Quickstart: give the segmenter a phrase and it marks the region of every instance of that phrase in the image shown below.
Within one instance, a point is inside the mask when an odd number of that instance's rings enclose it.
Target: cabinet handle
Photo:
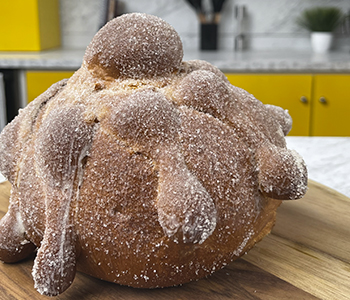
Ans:
[[[300,100],[301,102],[306,104],[307,102],[308,104],[308,100],[307,97],[303,96],[300,98]]]
[[[327,104],[327,101],[325,97],[320,97],[319,100],[319,102],[323,104]]]

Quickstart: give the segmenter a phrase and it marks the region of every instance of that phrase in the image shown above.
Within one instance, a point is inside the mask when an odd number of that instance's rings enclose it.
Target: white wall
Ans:
[[[306,8],[314,6],[338,6],[345,12],[350,11],[350,0],[226,0],[220,26],[220,41],[219,48],[224,49],[233,49],[233,42],[236,28],[233,10],[235,5],[245,5],[247,9],[246,34],[250,49],[264,50],[273,49],[310,49],[309,36],[308,32],[297,27],[295,23],[296,17]],[[63,46],[71,48],[85,48],[100,26],[103,7],[103,0],[61,0],[61,21]],[[186,48],[198,48],[199,24],[195,13],[185,0],[124,0],[125,12],[143,12],[156,15],[167,21],[178,31]],[[350,35],[338,30],[335,43],[335,49],[350,50]]]

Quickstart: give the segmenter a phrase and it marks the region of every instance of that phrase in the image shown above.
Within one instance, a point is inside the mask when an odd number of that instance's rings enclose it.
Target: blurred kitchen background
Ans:
[[[247,90],[264,103],[278,105],[288,110],[293,119],[293,128],[287,140],[289,146],[300,152],[304,156],[309,167],[310,178],[332,187],[350,197],[350,0],[201,0],[121,0],[117,1],[93,0],[0,0],[0,130],[17,115],[18,109],[25,106],[48,88],[52,84],[63,78],[68,78],[80,67],[85,49],[95,34],[109,17],[123,13],[142,12],[159,16],[173,26],[180,35],[184,46],[184,60],[203,59],[217,66],[226,74],[231,83]],[[345,17],[335,30],[331,49],[322,53],[315,52],[311,46],[310,31],[300,27],[296,20],[305,10],[317,7],[337,7]],[[31,27],[36,21],[29,18],[31,14],[36,15],[32,7],[44,6],[38,14],[41,41],[47,38],[47,43],[40,43],[29,48],[12,49],[2,43],[7,38],[13,42],[34,40],[31,34],[23,33],[23,28]],[[203,50],[201,24],[204,18],[212,20],[217,28],[216,43],[211,50]],[[223,7],[213,14],[212,4],[215,2]],[[193,9],[201,1],[201,11]],[[25,27],[18,26],[26,19]],[[12,29],[19,30],[12,34]],[[23,3],[28,6],[23,9]]]
[[[233,50],[234,41],[238,28],[238,20],[235,16],[235,8],[245,7],[243,34],[246,36],[247,49],[254,50],[273,50],[280,49],[311,50],[309,32],[298,27],[296,23],[297,17],[306,9],[317,6],[338,6],[345,14],[350,12],[350,0],[226,0],[223,6],[219,27],[219,49]],[[143,12],[159,16],[173,26],[181,36],[185,49],[197,49],[199,44],[199,23],[195,10],[184,0],[129,0],[127,1],[119,1],[120,12]],[[104,16],[102,0],[60,0],[62,43],[63,47],[74,48],[85,48],[100,26]],[[334,48],[338,50],[350,51],[350,29],[340,26],[336,33]],[[202,0],[204,8],[209,6],[208,1]]]

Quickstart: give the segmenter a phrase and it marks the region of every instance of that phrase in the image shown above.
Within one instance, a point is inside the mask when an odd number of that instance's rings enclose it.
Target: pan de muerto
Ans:
[[[307,172],[303,160],[294,152],[287,149],[284,137],[291,129],[291,117],[281,108],[262,104],[247,92],[230,84],[223,74],[215,67],[203,61],[182,61],[183,51],[180,37],[169,24],[154,16],[136,13],[124,15],[111,21],[98,32],[86,50],[82,66],[70,79],[58,82],[32,102],[4,129],[0,136],[0,171],[12,184],[9,210],[0,223],[0,259],[5,262],[17,262],[37,250],[33,271],[35,287],[40,293],[52,296],[60,294],[72,284],[77,270],[105,280],[135,287],[151,288],[176,285],[201,278],[221,268],[242,255],[272,230],[280,200],[301,198],[307,190]]]

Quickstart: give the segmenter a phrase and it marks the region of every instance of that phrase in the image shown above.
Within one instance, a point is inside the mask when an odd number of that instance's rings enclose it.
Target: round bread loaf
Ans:
[[[276,210],[282,199],[299,199],[307,190],[307,171],[304,163],[298,154],[287,149],[284,137],[291,129],[291,119],[287,112],[277,107],[264,105],[247,92],[230,84],[218,69],[203,61],[182,61],[183,52],[180,38],[172,27],[157,17],[135,13],[114,19],[98,32],[87,49],[82,66],[70,79],[58,82],[32,102],[4,129],[0,136],[0,171],[12,184],[9,210],[0,223],[0,260],[7,262],[17,262],[37,250],[33,271],[35,287],[40,293],[51,296],[60,294],[72,284],[76,269],[105,280],[134,287],[151,288],[177,285],[204,277],[223,267],[242,255],[267,234],[274,225]]]

